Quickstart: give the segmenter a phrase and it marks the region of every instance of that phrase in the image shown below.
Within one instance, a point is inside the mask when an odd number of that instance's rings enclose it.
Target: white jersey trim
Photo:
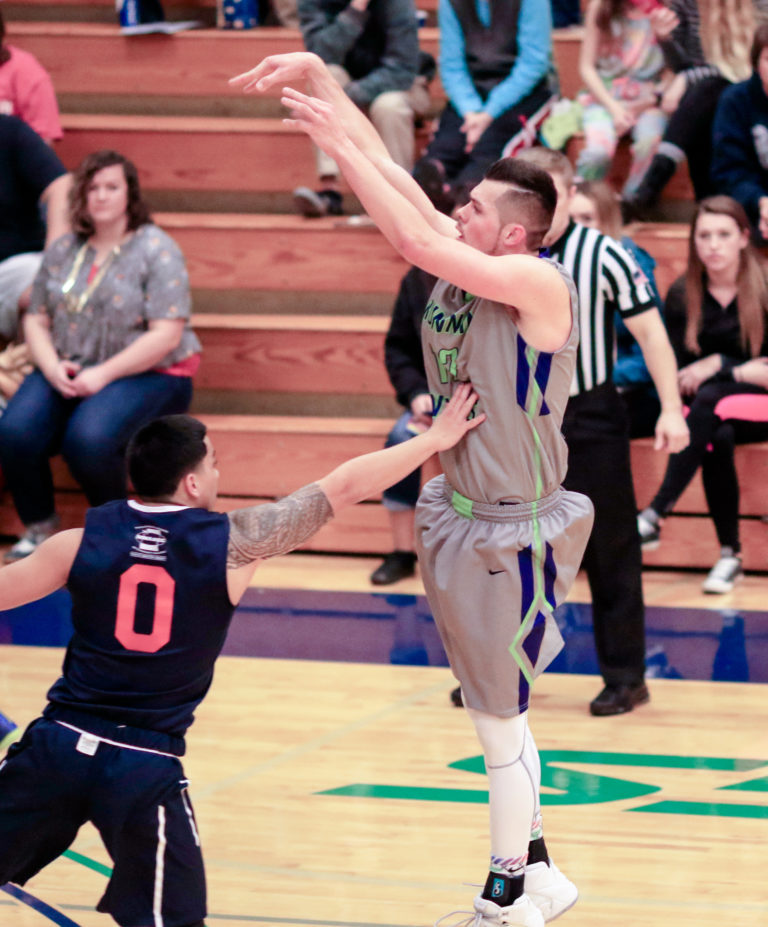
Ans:
[[[135,510],[145,513],[164,513],[181,511],[191,507],[184,505],[173,504],[155,505],[144,504],[134,500],[128,500],[128,505]]]
[[[164,859],[167,840],[165,830],[166,821],[165,808],[161,804],[158,808],[158,842],[156,856],[155,881],[154,885],[153,904],[154,927],[163,927],[162,907],[164,875]]]

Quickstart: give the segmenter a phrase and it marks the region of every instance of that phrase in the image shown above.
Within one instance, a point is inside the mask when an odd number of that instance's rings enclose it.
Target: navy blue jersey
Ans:
[[[193,720],[193,711],[206,694],[212,681],[214,663],[222,648],[234,608],[229,599],[226,580],[226,564],[229,529],[228,516],[201,509],[172,506],[149,506],[118,500],[88,511],[83,538],[66,584],[72,596],[74,633],[65,656],[63,674],[47,694],[54,711],[61,706],[121,724],[181,737]]]

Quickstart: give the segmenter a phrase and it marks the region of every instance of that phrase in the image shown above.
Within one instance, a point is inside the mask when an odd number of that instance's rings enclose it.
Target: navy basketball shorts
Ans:
[[[416,510],[416,545],[425,591],[454,675],[460,683],[465,706],[500,717],[513,717],[528,710],[532,683],[562,648],[563,642],[552,611],[564,601],[579,568],[593,522],[593,507],[587,496],[559,489],[533,503],[493,505],[471,501],[454,490],[442,475],[425,485]]]
[[[20,741],[12,746],[0,767],[0,881],[22,884],[63,853],[73,842],[81,825],[89,820],[97,828],[112,859],[113,872],[97,910],[110,914],[121,927],[153,924],[157,927],[183,927],[201,921],[206,913],[205,877],[198,833],[181,762],[176,756],[125,746],[116,746],[52,720],[40,718],[31,724]]]

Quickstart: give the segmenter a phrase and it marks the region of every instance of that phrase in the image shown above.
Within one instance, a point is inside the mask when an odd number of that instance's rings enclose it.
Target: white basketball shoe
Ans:
[[[474,912],[456,911],[441,918],[436,922],[435,927],[544,927],[544,919],[538,908],[525,893],[510,905],[503,907],[479,895],[474,900]],[[466,915],[459,920],[455,919],[461,915]]]
[[[540,861],[525,867],[525,892],[540,912],[545,922],[552,921],[568,910],[576,903],[578,896],[578,889],[557,867],[550,858],[549,864]]]

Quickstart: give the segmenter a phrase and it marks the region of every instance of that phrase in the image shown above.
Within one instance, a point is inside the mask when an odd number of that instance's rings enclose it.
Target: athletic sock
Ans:
[[[501,907],[507,907],[524,894],[524,870],[520,868],[519,872],[502,872],[490,869],[482,894],[483,899],[492,901]]]
[[[527,865],[531,865],[536,863],[543,862],[549,866],[549,857],[543,836],[529,841]]]

